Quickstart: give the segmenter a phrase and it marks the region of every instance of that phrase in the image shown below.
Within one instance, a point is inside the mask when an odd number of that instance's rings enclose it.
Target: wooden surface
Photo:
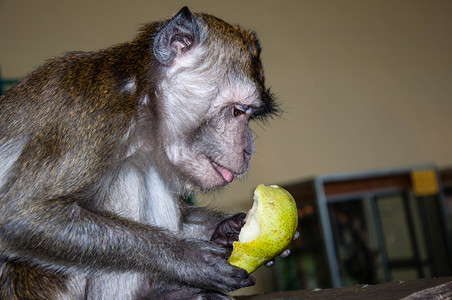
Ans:
[[[327,289],[305,290],[281,292],[261,295],[245,296],[236,297],[237,300],[265,300],[311,299],[320,299],[324,300],[333,299],[361,300],[362,299],[369,300],[376,299],[380,300],[391,299],[401,299],[408,296],[406,300],[425,299],[433,300],[440,299],[452,299],[452,277],[446,277],[442,278],[424,279],[409,281],[405,281],[385,283],[374,285],[361,285],[332,289]]]

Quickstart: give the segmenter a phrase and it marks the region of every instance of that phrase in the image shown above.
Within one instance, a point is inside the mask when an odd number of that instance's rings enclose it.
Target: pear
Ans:
[[[297,208],[294,198],[284,189],[275,185],[268,186],[261,184],[254,190],[254,202],[245,219],[245,223],[239,234],[238,241],[233,243],[233,250],[228,261],[231,264],[246,270],[248,273],[252,273],[260,266],[273,258],[285,250],[292,240],[296,231],[298,221]]]

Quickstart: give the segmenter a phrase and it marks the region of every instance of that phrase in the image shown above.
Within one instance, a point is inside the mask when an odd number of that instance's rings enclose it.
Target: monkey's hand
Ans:
[[[227,248],[231,248],[232,249],[234,241],[238,241],[238,237],[242,227],[245,223],[246,213],[239,213],[235,215],[222,221],[217,227],[212,235],[211,241],[212,241]],[[280,258],[285,258],[290,255],[290,251],[291,250],[287,249],[280,254]],[[293,240],[299,239],[299,232],[297,231],[294,236]]]
[[[250,276],[245,270],[231,265],[226,260],[230,253],[230,250],[215,243],[201,240],[188,240],[184,248],[184,256],[179,258],[186,262],[179,264],[179,275],[186,275],[183,281],[187,282],[190,286],[199,287],[206,290],[227,291],[231,291],[255,284],[255,278]]]
[[[246,215],[245,213],[239,213],[224,220],[218,225],[213,234],[210,241],[216,242],[215,243],[225,247],[232,250],[233,244],[234,241],[238,241],[238,236],[242,227],[245,223],[245,219]]]
[[[245,223],[246,213],[240,213],[224,220],[218,225],[213,234],[211,239],[212,241],[229,249],[232,251],[234,241],[238,241],[238,236],[242,227]],[[288,257],[291,253],[289,249],[285,249],[279,256],[282,258]],[[268,267],[272,267],[275,261],[273,258],[264,265]],[[297,231],[294,236],[293,240],[299,239],[299,232]]]

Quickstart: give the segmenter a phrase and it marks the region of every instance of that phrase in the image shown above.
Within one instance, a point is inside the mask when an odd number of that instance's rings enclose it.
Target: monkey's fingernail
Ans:
[[[264,265],[267,267],[270,267],[274,265],[274,261],[272,260],[268,262]]]

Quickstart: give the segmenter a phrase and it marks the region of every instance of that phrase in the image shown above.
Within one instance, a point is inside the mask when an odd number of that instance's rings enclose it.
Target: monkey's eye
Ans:
[[[236,117],[240,116],[241,115],[249,113],[251,110],[252,109],[248,106],[244,105],[235,105],[233,108],[233,116]]]

